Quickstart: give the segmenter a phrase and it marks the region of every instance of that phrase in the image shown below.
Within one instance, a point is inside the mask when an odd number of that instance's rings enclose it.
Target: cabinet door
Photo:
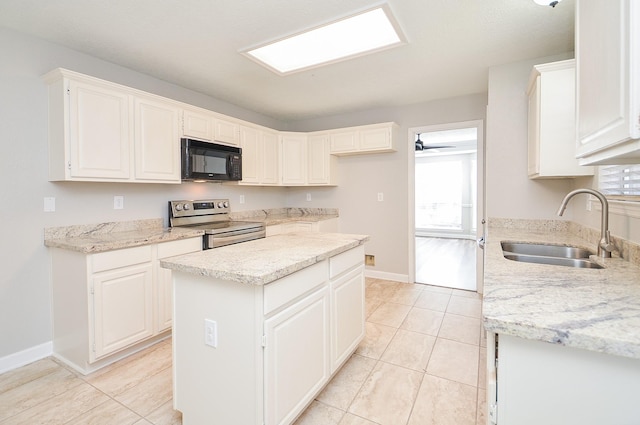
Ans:
[[[156,332],[160,332],[165,330],[171,328],[173,315],[173,293],[172,270],[163,268],[156,264],[156,318]],[[157,254],[158,260],[173,256],[181,255],[200,251],[202,248],[202,238],[199,237],[182,240],[162,243],[157,246]]]
[[[261,155],[261,143],[259,131],[252,128],[242,126],[240,129],[240,139],[242,151],[242,183],[260,183],[261,169],[262,162],[264,159]]]
[[[290,424],[329,379],[329,331],[328,327],[329,309],[329,300],[328,289],[326,286],[265,321],[266,346],[264,351],[265,373],[264,381],[265,389],[265,425]]]
[[[331,374],[350,356],[364,336],[365,329],[364,281],[363,265],[331,282],[331,367]]]
[[[239,146],[240,142],[240,127],[237,123],[217,118],[214,121],[214,139],[219,142],[221,142],[228,145]]]
[[[120,91],[97,85],[71,81],[69,85],[70,159],[69,165],[71,178],[88,178],[122,180],[127,180],[130,176],[131,139],[130,130],[130,99],[128,95]]]
[[[379,128],[363,130],[360,131],[360,139],[359,150],[366,151],[386,150],[392,148],[392,141],[390,128]]]
[[[213,139],[212,117],[204,113],[200,113],[190,110],[183,110],[183,135],[187,137],[192,137],[209,141]]]
[[[334,133],[330,135],[330,149],[331,153],[356,152],[358,149],[358,131],[348,131],[346,132],[342,132]]]
[[[152,310],[152,263],[144,263],[95,274],[92,278],[93,298],[93,313],[94,319],[93,328],[94,348],[91,357],[92,361],[110,353],[140,341],[153,335]]]
[[[305,185],[307,182],[307,140],[306,135],[285,135],[281,136],[281,171],[283,185]]]
[[[640,6],[633,0],[597,1],[579,0],[576,4],[577,119],[578,157],[589,157],[592,153],[600,157],[598,163],[624,163],[629,161],[606,161],[617,156],[624,157],[630,154],[635,157],[635,164],[640,156],[638,143],[632,146],[618,146],[631,140],[640,138],[640,95],[637,84],[640,67],[640,29]],[[595,163],[588,159],[582,163]]]
[[[265,132],[262,135],[262,162],[263,172],[261,181],[265,184],[275,185],[279,183],[280,157],[279,150],[278,138],[276,134]]]
[[[330,151],[330,144],[328,136],[320,135],[322,136],[309,136],[308,141],[308,184],[330,184],[330,162],[331,158]]]
[[[137,97],[135,103],[135,176],[137,180],[147,180],[180,183],[180,178],[179,109],[170,103],[158,101],[154,99]]]

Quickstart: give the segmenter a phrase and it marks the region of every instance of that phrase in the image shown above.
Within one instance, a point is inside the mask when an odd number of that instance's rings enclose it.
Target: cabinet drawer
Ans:
[[[162,243],[158,245],[157,255],[159,259],[163,259],[168,257],[180,255],[198,251],[202,250],[202,240],[201,236],[196,238],[192,238],[168,242]]]
[[[329,275],[331,279],[346,271],[363,263],[364,261],[364,246],[359,246],[343,253],[337,255],[329,259]]]
[[[264,285],[264,314],[266,315],[285,305],[293,300],[328,281],[328,263],[326,260],[306,268],[283,278],[271,284]]]
[[[147,245],[143,246],[111,251],[95,254],[91,256],[92,270],[94,273],[106,270],[113,269],[146,262],[150,262],[152,257],[152,245]]]

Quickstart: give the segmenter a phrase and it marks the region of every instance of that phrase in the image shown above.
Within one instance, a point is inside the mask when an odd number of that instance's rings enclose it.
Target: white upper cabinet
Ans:
[[[533,68],[529,82],[528,93],[529,98],[528,121],[528,174],[530,178],[548,178],[573,177],[587,175],[593,175],[593,167],[585,166],[580,166],[575,156],[575,61],[574,59],[538,65]]]
[[[240,125],[241,124],[228,117],[200,108],[191,107],[183,109],[182,115],[182,135],[185,137],[194,138],[206,141],[211,141],[226,145],[239,146],[241,142]]]
[[[194,138],[209,141],[213,140],[213,120],[210,114],[205,111],[199,111],[192,109],[183,109],[183,130],[182,135],[188,138]]]
[[[223,119],[218,117],[214,119],[213,123],[214,131],[214,140],[226,144],[236,146],[240,146],[240,125],[237,123],[229,120]]]
[[[276,133],[265,131],[261,131],[261,138],[262,144],[261,148],[263,161],[262,162],[263,169],[262,170],[261,180],[263,184],[276,185],[279,183],[280,169],[280,153],[278,137]]]
[[[284,185],[294,186],[307,184],[307,137],[306,133],[293,133],[285,132],[280,134],[281,156],[281,183]]]
[[[170,181],[181,182],[181,168],[179,138],[179,125],[180,109],[176,106],[156,99],[143,97],[134,97],[134,136],[135,180],[140,181]]]
[[[576,5],[577,131],[577,154],[581,164],[613,164],[640,163],[640,3],[635,0],[577,0]]]
[[[49,88],[50,104],[49,130],[50,158],[50,180],[127,180],[130,176],[131,137],[130,126],[130,100],[128,95],[112,88],[98,84],[89,84],[77,81],[59,80]]]
[[[279,150],[278,137],[276,133],[261,130],[256,128],[245,126],[240,126],[240,146],[242,149],[242,181],[237,183],[241,185],[277,185],[279,182]]]
[[[49,86],[49,180],[56,181],[147,182],[162,183],[180,183],[179,108],[172,101],[122,86],[58,68],[44,77]]]
[[[332,130],[328,131],[330,142],[330,153],[333,155],[350,155],[372,153],[376,153],[391,152],[395,151],[394,144],[397,137],[398,126],[394,123],[383,123],[379,124],[369,125]]]
[[[335,185],[337,180],[337,175],[336,158],[330,154],[330,142],[328,134],[310,134],[307,141],[308,159],[308,185]]]
[[[281,162],[281,185],[288,186],[315,186],[336,185],[335,158],[330,155],[329,139],[327,134],[322,134],[286,132],[280,132]]]

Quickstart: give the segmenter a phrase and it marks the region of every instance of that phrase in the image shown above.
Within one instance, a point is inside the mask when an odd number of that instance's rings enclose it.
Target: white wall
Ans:
[[[265,117],[97,59],[53,44],[0,29],[0,49],[3,58],[0,70],[0,143],[2,147],[0,158],[0,195],[2,235],[0,239],[0,255],[2,266],[0,277],[0,358],[51,341],[50,297],[48,254],[43,244],[43,229],[47,227],[162,217],[167,220],[167,200],[188,198],[229,197],[235,211],[285,206],[286,188],[240,188],[214,184],[157,185],[151,184],[52,183],[47,181],[47,89],[40,76],[56,67],[64,67],[214,110],[275,128],[285,125]],[[56,197],[56,212],[43,213],[43,197]],[[113,195],[124,195],[124,210],[113,210]],[[238,200],[240,194],[245,194],[246,204],[240,205]]]
[[[375,255],[376,263],[375,267],[366,266],[368,271],[386,273],[392,278],[406,278],[409,273],[408,247],[410,242],[408,216],[409,193],[408,174],[409,154],[413,162],[414,139],[409,137],[409,128],[455,122],[484,119],[487,99],[484,93],[395,108],[383,108],[311,120],[301,121],[289,124],[292,130],[320,130],[389,121],[394,121],[400,126],[400,140],[396,147],[398,152],[380,154],[338,157],[339,174],[339,187],[313,191],[311,203],[305,200],[305,193],[310,192],[304,188],[288,190],[287,202],[288,206],[334,206],[340,208],[341,232],[369,234],[372,238],[366,246],[366,253]],[[384,195],[384,202],[378,202],[376,196],[381,191]]]
[[[528,103],[526,91],[529,77],[533,65],[561,60],[573,57],[569,54],[541,58],[494,67],[489,70],[489,81],[486,136],[486,210],[488,218],[551,219],[557,219],[556,212],[565,194],[573,189],[573,179],[530,180],[527,175],[527,115]]]
[[[533,219],[552,219],[571,220],[586,226],[600,230],[600,208],[596,205],[591,211],[587,210],[587,196],[581,195],[571,200],[565,213],[561,218],[555,214],[563,198],[569,191],[579,188],[597,188],[594,177],[567,179],[531,180],[527,177],[527,103],[526,89],[530,73],[533,65],[571,58],[573,54],[570,53],[498,66],[490,69],[487,116],[486,171],[487,186],[486,191],[487,217]],[[609,227],[612,235],[640,244],[640,211],[636,208],[631,214],[619,212],[613,205],[609,217]]]

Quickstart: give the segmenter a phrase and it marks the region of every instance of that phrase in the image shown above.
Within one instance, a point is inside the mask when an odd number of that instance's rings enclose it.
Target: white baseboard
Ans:
[[[44,358],[52,355],[53,351],[52,349],[53,345],[52,341],[50,341],[24,350],[19,352],[8,355],[4,357],[0,358],[0,373],[15,369],[22,366]]]
[[[409,280],[408,275],[404,274],[389,273],[387,272],[371,270],[365,269],[365,277],[395,281],[404,283],[408,283]]]

